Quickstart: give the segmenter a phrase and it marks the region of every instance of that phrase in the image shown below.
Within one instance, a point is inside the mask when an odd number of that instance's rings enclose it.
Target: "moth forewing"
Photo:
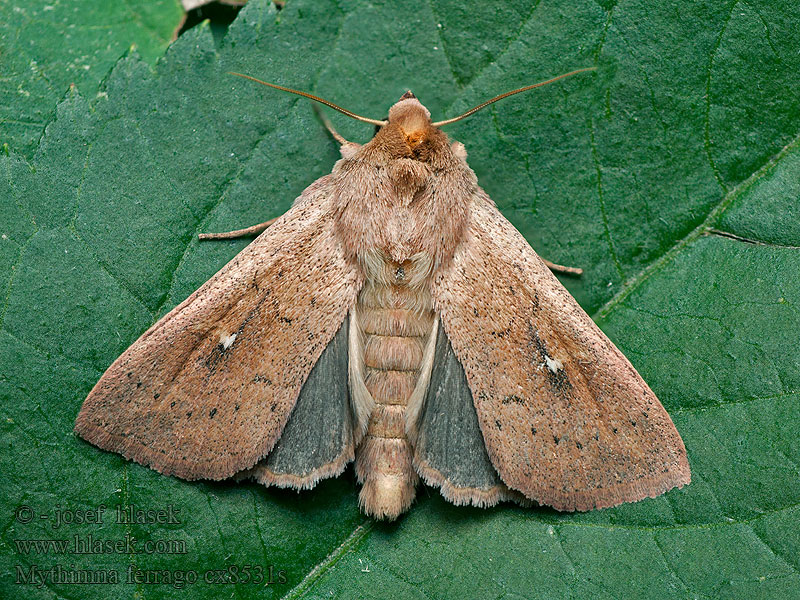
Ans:
[[[341,325],[361,286],[358,272],[345,261],[335,237],[331,206],[333,188],[328,176],[312,184],[287,213],[198,290],[150,328],[110,366],[88,396],[78,416],[75,431],[93,444],[114,451],[163,473],[189,479],[223,479],[252,466],[270,451],[282,432],[306,378]]]
[[[671,488],[689,483],[690,471],[683,442],[665,410],[634,368],[573,299],[520,235],[483,193],[477,193],[471,205],[469,242],[460,246],[452,262],[434,283],[433,294],[445,329],[468,380],[489,457],[504,482],[527,497],[560,510],[589,510],[658,495]],[[500,286],[484,276],[488,272],[504,282]]]
[[[321,478],[337,476],[352,459],[361,486],[360,503],[367,515],[394,519],[410,507],[420,476],[453,503],[489,506],[507,498],[524,504],[533,501],[563,510],[588,510],[653,496],[691,480],[684,445],[665,410],[629,362],[589,318],[477,184],[461,142],[451,142],[438,127],[459,120],[504,97],[539,85],[528,86],[496,97],[455,118],[432,124],[428,110],[409,92],[390,109],[387,121],[364,118],[309,94],[268,84],[321,102],[352,117],[381,127],[363,147],[345,140],[326,122],[343,153],[330,175],[315,181],[280,219],[227,234],[204,236],[211,240],[267,230],[195,293],[154,325],[111,365],[84,402],[74,430],[90,442],[163,472],[188,479],[252,478],[264,484],[307,490]]]

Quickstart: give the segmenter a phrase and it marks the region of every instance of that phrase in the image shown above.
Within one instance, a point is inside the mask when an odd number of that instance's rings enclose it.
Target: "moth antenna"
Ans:
[[[459,116],[442,121],[432,123],[432,126],[439,127],[453,123],[463,119],[469,116],[491,104],[512,95],[520,93],[555,82],[561,79],[583,72],[596,70],[597,67],[589,67],[572,71],[547,80],[520,88],[504,93],[478,105]]]
[[[260,80],[251,76],[235,72],[228,72],[229,74],[250,80],[264,85],[276,89],[308,98],[315,101],[323,104],[348,116],[357,120],[375,125],[382,126],[387,124],[387,121],[378,120],[372,119],[358,115],[339,106],[331,102],[311,94]]]

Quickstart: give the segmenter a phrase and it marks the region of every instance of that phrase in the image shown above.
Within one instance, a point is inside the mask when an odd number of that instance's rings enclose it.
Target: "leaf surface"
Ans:
[[[88,0],[35,0],[0,2],[0,63],[2,70],[0,77],[0,143],[7,143],[17,151],[29,157],[34,151],[45,126],[52,118],[55,105],[73,84],[91,94],[121,55],[134,45],[145,60],[152,62],[163,53],[184,16],[178,0],[129,0],[122,2],[100,2]]]

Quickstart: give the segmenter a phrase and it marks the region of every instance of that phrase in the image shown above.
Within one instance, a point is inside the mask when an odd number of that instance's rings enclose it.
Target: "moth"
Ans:
[[[310,489],[321,479],[339,475],[352,460],[360,486],[359,504],[366,515],[394,520],[411,506],[420,478],[456,505],[492,506],[503,500],[550,506],[560,511],[584,511],[652,497],[691,481],[684,442],[661,404],[628,360],[598,328],[477,183],[462,143],[451,141],[441,129],[502,98],[542,85],[547,81],[502,94],[452,119],[432,123],[429,112],[410,91],[391,107],[386,120],[367,119],[312,95],[271,84],[266,85],[308,97],[376,127],[373,139],[362,145],[347,141],[326,124],[341,145],[341,156],[331,172],[312,183],[284,215],[270,222],[214,238],[264,231],[211,279],[151,327],[111,365],[87,397],[77,418],[75,432],[90,442],[166,474],[189,480],[252,479],[268,486]]]

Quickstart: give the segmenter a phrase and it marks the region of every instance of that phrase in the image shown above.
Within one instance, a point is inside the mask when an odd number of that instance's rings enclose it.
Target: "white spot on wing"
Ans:
[[[236,332],[230,335],[225,335],[224,333],[220,335],[220,343],[223,346],[223,350],[227,350],[234,342],[237,336]]]
[[[550,356],[545,355],[545,361],[546,365],[553,373],[557,373],[561,369],[563,368],[563,364],[560,360],[551,358]]]

